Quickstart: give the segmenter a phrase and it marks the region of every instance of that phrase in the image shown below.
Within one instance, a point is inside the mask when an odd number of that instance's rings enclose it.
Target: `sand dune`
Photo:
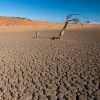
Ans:
[[[63,24],[51,23],[43,21],[35,21],[24,19],[15,19],[11,18],[7,17],[9,18],[6,17],[2,18],[4,17],[0,17],[0,30],[3,30],[1,31],[6,30],[21,30],[19,31],[24,30],[35,30],[33,31],[38,30],[38,31],[41,30],[61,30],[63,26]],[[95,30],[95,29],[99,30],[100,29],[100,25],[90,25],[92,24],[88,25],[90,24],[86,25],[87,24],[83,25],[78,24],[76,25],[69,25],[67,29],[70,30],[85,30],[83,29],[91,30]]]
[[[32,30],[30,29],[37,30],[43,30],[54,29],[58,29],[62,27],[62,24],[49,23],[47,22],[41,21],[37,21],[33,20],[35,21],[27,20],[20,19],[6,18],[0,18],[0,29],[9,29],[7,30],[13,29],[18,30],[16,29],[28,30]]]

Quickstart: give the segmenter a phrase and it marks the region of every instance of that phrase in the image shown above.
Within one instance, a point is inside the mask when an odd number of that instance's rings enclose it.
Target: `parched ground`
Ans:
[[[57,36],[59,33],[59,31],[41,31],[40,34],[40,38],[38,39],[35,38],[35,33],[31,31],[21,32],[0,32],[0,100],[100,100],[100,31],[92,30],[93,31],[88,30],[88,31],[84,30],[78,31],[66,31],[62,41],[50,39],[54,36]]]

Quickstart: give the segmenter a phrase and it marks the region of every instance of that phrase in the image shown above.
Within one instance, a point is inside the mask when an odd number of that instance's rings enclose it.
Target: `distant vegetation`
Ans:
[[[15,19],[19,19],[32,21],[32,20],[27,18],[21,17],[16,17],[4,16],[0,16],[0,18],[6,18]]]

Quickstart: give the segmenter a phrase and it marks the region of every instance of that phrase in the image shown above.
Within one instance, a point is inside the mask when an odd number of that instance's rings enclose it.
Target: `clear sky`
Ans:
[[[0,0],[0,16],[15,16],[29,18],[35,20],[43,20],[53,22],[64,22],[64,20],[67,14],[73,13],[77,14],[81,14],[80,19],[83,20],[89,20],[93,22],[99,22],[100,24],[100,0]]]

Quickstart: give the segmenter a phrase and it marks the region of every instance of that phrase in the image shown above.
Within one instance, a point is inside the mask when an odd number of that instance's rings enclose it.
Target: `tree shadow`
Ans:
[[[53,37],[40,37],[36,38],[36,36],[32,37],[34,39],[48,39],[55,40],[59,39],[59,38],[55,36]]]
[[[49,39],[54,40],[56,40],[60,38],[58,37],[52,37]]]

